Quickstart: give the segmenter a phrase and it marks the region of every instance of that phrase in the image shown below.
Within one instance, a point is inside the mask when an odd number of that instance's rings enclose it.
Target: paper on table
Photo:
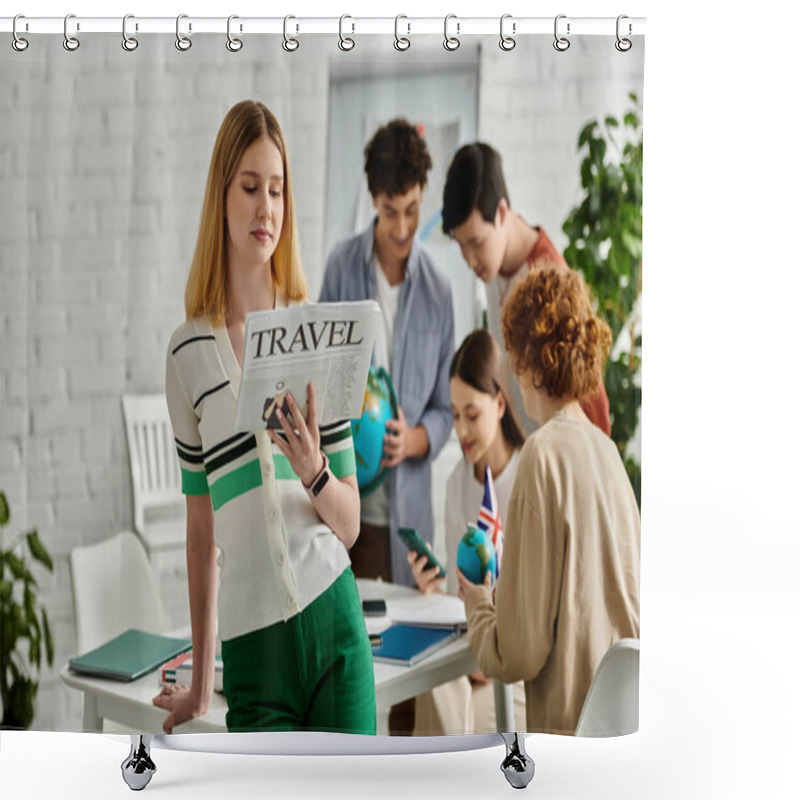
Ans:
[[[393,599],[387,600],[387,615],[393,622],[440,628],[453,628],[465,631],[467,625],[464,605],[461,599],[451,595],[435,593],[407,599]]]

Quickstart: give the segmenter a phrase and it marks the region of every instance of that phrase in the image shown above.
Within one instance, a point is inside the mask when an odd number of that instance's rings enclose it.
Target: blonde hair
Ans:
[[[267,136],[275,144],[282,158],[284,171],[284,215],[282,228],[271,262],[272,278],[276,287],[290,300],[302,300],[308,295],[302,266],[296,225],[291,174],[286,143],[277,119],[262,102],[248,100],[238,103],[229,110],[219,129],[210,164],[196,245],[185,293],[185,308],[187,319],[200,316],[209,316],[214,326],[221,324],[227,312],[227,260],[225,207],[226,193],[244,152],[253,143]]]

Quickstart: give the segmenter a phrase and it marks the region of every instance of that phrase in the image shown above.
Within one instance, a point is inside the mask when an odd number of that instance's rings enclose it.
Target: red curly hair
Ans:
[[[605,360],[610,350],[612,338],[609,326],[593,312],[589,291],[581,275],[573,270],[550,264],[534,266],[526,278],[517,284],[504,305],[502,315],[502,330],[505,346],[516,374],[528,373],[534,386],[554,398],[572,398],[578,400],[595,395],[600,388]]]

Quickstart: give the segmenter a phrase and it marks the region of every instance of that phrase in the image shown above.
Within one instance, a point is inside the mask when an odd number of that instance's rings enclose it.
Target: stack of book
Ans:
[[[434,653],[454,639],[461,635],[460,631],[452,627],[436,627],[395,623],[380,633],[380,642],[373,645],[373,661],[407,666],[411,666]]]
[[[174,684],[191,686],[192,674],[192,652],[188,651],[177,656],[164,664],[161,668],[159,675],[159,686]],[[217,655],[215,663],[214,690],[218,692],[223,692],[223,663],[221,657]]]

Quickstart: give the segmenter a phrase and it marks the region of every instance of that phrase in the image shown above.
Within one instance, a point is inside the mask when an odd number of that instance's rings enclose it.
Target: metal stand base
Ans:
[[[153,735],[131,735],[131,749],[129,755],[123,762],[121,766],[123,779],[132,790],[139,791],[145,788],[149,783],[157,769],[150,756],[150,745]]]
[[[157,769],[150,755],[150,747],[154,735],[130,735],[131,743],[130,753],[121,766],[122,776],[128,786],[135,791],[140,791],[148,785]],[[514,788],[521,789],[526,788],[535,775],[535,764],[525,751],[524,742],[525,734],[511,733],[502,733],[501,736],[506,746],[506,756],[500,767],[510,785]]]
[[[524,736],[516,733],[502,733],[506,748],[507,754],[500,767],[510,785],[514,788],[524,789],[534,777],[535,769],[535,764],[525,751],[524,744]]]

